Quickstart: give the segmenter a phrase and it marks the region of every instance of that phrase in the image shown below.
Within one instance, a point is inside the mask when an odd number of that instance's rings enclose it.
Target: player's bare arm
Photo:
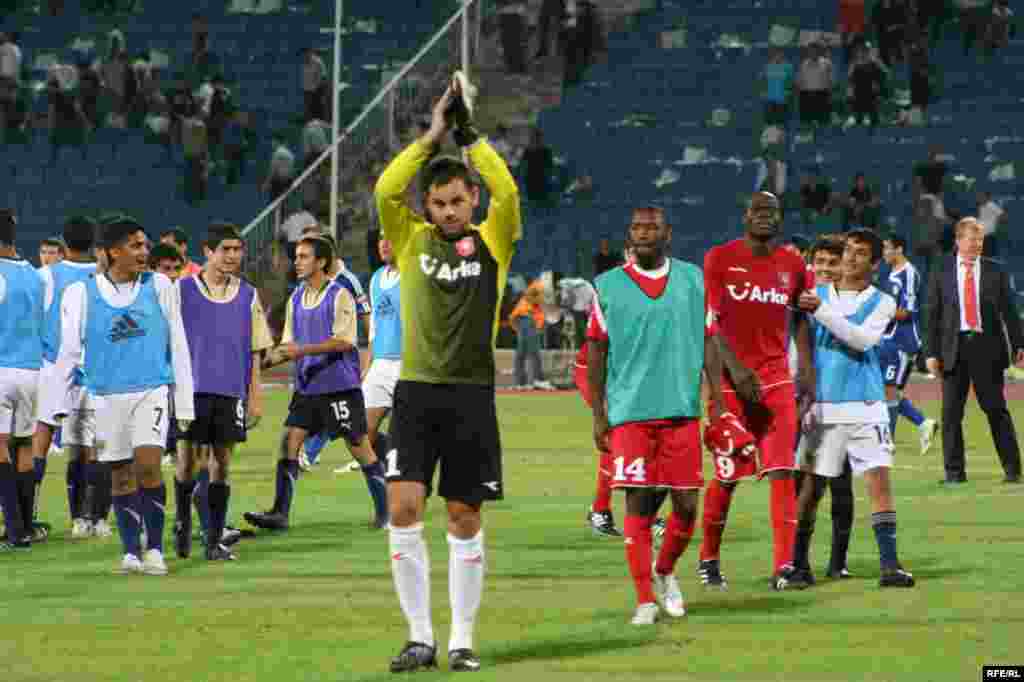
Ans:
[[[809,318],[805,315],[797,316],[795,335],[798,358],[797,386],[799,398],[799,413],[801,420],[813,402],[816,389],[816,374],[813,359],[812,338]]]
[[[718,350],[718,346],[714,339],[717,335],[705,337],[704,352],[704,375],[705,385],[708,390],[710,400],[708,401],[709,409],[708,417],[712,419],[716,417],[724,405],[724,397],[722,391],[722,382],[723,364]]]
[[[587,345],[588,349],[587,370],[592,402],[593,426],[594,442],[599,451],[606,453],[609,449],[608,439],[609,425],[606,404],[606,390],[608,341],[589,339]]]
[[[347,340],[339,338],[333,338],[326,341],[315,344],[299,344],[293,343],[283,344],[281,348],[290,360],[298,359],[304,356],[345,352],[351,350],[355,347],[354,344]]]
[[[263,350],[253,352],[250,387],[248,395],[247,416],[247,429],[254,429],[260,423],[263,413],[262,385],[261,370],[262,364],[266,355]]]
[[[732,382],[741,398],[748,402],[757,403],[761,402],[762,392],[761,381],[755,372],[746,366],[740,361],[724,339],[719,335],[715,335],[711,339],[721,363],[729,375]]]

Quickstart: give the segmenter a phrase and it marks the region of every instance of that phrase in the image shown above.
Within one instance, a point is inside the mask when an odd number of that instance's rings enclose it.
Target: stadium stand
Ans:
[[[334,4],[304,0],[241,0],[187,3],[100,2],[68,2],[59,16],[50,16],[44,2],[18,3],[3,17],[3,30],[17,32],[23,59],[20,97],[28,127],[7,134],[0,162],[4,201],[21,215],[20,246],[27,254],[71,212],[127,211],[155,229],[173,225],[204,226],[212,220],[229,218],[244,223],[268,201],[259,190],[271,152],[272,135],[282,135],[293,150],[301,150],[303,101],[301,74],[303,47],[314,47],[330,65]],[[231,110],[244,112],[249,118],[244,174],[237,184],[228,184],[226,158],[213,154],[205,201],[186,202],[184,146],[176,144],[169,155],[144,115],[156,107],[131,111],[120,126],[114,98],[104,90],[98,105],[99,126],[85,136],[85,151],[63,149],[55,169],[46,168],[51,146],[46,125],[48,101],[46,81],[55,64],[72,65],[106,59],[113,30],[123,35],[130,63],[141,63],[152,76],[153,90],[161,92],[170,106],[174,92],[186,84],[194,95],[217,74],[223,75],[232,100]],[[410,56],[457,4],[450,2],[379,3],[366,0],[347,0],[341,121],[350,120],[380,87],[382,74]],[[192,26],[196,13],[204,17],[212,58],[192,66]],[[74,75],[64,85],[76,85]]]

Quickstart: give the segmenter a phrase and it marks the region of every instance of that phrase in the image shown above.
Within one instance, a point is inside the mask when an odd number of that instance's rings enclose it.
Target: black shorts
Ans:
[[[383,454],[387,481],[416,481],[424,484],[430,496],[435,468],[440,460],[438,493],[442,498],[476,504],[486,500],[503,500],[501,446],[495,406],[494,386],[435,384],[399,380],[396,386],[390,426],[391,451]]]
[[[362,441],[368,430],[363,394],[360,388],[347,391],[328,394],[305,395],[298,393],[293,393],[285,426],[302,429],[313,435],[322,433],[332,440],[343,436],[350,445],[356,445]]]
[[[189,429],[181,438],[192,443],[202,445],[222,445],[246,442],[246,405],[243,399],[205,393],[196,393],[194,397],[195,417]]]

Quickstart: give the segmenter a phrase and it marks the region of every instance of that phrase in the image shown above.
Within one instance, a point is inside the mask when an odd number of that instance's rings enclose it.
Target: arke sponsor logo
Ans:
[[[744,282],[741,290],[740,286],[730,284],[725,286],[733,300],[741,301],[748,300],[755,302],[768,303],[786,306],[790,300],[788,294],[780,292],[775,288],[767,289],[763,289],[757,285],[752,285],[748,282]]]

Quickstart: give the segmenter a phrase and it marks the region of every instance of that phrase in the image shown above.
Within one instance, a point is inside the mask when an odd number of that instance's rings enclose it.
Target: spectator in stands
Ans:
[[[182,122],[182,131],[185,161],[185,199],[190,203],[196,203],[205,199],[206,195],[210,159],[209,132],[206,124],[196,107]]]
[[[331,126],[324,121],[318,119],[314,119],[307,122],[303,129],[302,139],[303,171],[307,168],[324,152],[328,149],[330,142]]]
[[[39,249],[39,261],[41,267],[50,266],[63,260],[66,255],[66,245],[62,238],[58,236],[54,236],[41,241]]]
[[[520,0],[502,0],[498,13],[503,56],[506,68],[510,74],[527,75],[526,52],[526,37],[527,33],[526,4]]]
[[[210,79],[214,74],[220,70],[219,61],[216,55],[211,51],[210,46],[209,26],[204,16],[200,14],[194,14],[192,22],[192,50],[189,61],[188,70],[188,82],[193,88]]]
[[[916,22],[920,36],[925,39],[927,44],[934,45],[939,36],[941,25],[944,20],[946,0],[916,0]]]
[[[851,56],[863,41],[866,27],[866,17],[865,0],[839,0],[838,11],[838,30],[844,50],[844,61],[849,64]]]
[[[56,167],[60,149],[65,146],[75,146],[79,148],[83,159],[87,159],[86,132],[89,123],[85,118],[76,94],[77,82],[77,70],[73,67],[63,64],[55,64],[49,71],[46,85],[48,98],[48,122],[51,146],[50,167]]]
[[[872,50],[865,46],[858,50],[854,61],[849,68],[849,92],[851,99],[852,120],[860,124],[869,123],[873,130],[880,123],[879,110],[882,91],[885,82],[886,70],[873,54]]]
[[[940,147],[934,146],[930,149],[928,159],[915,166],[913,182],[915,226],[917,231],[914,252],[920,259],[919,269],[926,291],[930,276],[938,272],[938,264],[946,245],[946,229],[953,224],[955,216],[947,214],[943,198],[943,188],[948,166],[942,159],[942,151]]]
[[[764,120],[766,125],[785,125],[789,117],[789,96],[794,76],[794,68],[785,58],[784,52],[777,48],[772,48],[769,53],[769,59],[764,68],[762,74],[766,86],[764,100]]]
[[[18,34],[14,33],[0,33],[0,135],[8,126],[8,119],[12,117],[17,99],[21,81],[22,59],[22,53],[17,43]]]
[[[225,171],[226,183],[230,186],[235,184],[244,177],[248,153],[252,146],[254,133],[251,129],[248,112],[235,111],[229,117],[224,132],[224,158],[226,165]]]
[[[908,58],[910,68],[911,122],[919,121],[923,124],[927,122],[927,110],[932,97],[931,86],[931,66],[927,44],[924,38],[922,38],[911,45]]]
[[[304,98],[304,122],[328,119],[329,79],[326,65],[313,48],[305,48],[303,52],[302,83]]]
[[[593,62],[596,53],[602,49],[604,44],[602,23],[596,7],[591,0],[577,0],[569,3],[565,26],[565,64],[564,83],[575,84],[580,82],[585,72]]]
[[[987,52],[1008,46],[1010,38],[1015,36],[1016,31],[1013,22],[1013,13],[1008,4],[1008,0],[995,0],[992,7],[992,13],[984,37],[984,45]]]
[[[295,157],[281,136],[275,136],[272,141],[273,151],[267,177],[263,184],[262,191],[269,194],[268,198],[272,202],[282,195],[287,191],[295,177]]]
[[[803,222],[808,224],[816,222],[822,216],[829,215],[832,210],[832,187],[819,169],[814,175],[804,174],[801,180],[800,194]]]
[[[992,16],[990,0],[954,0],[954,4],[959,12],[962,35],[963,51],[965,56],[969,54],[975,43],[980,41],[985,35]]]
[[[906,0],[882,0],[875,7],[872,13],[872,22],[878,39],[881,59],[890,69],[894,63],[903,60],[907,36],[907,30],[909,18]]]
[[[102,80],[99,73],[85,56],[79,59],[77,64],[79,88],[79,98],[84,118],[92,129],[100,127],[99,114],[99,102],[102,89]]]
[[[160,243],[173,247],[182,258],[182,271],[185,276],[198,274],[203,269],[199,265],[191,260],[188,251],[189,238],[187,233],[179,227],[165,231],[160,236]]]
[[[549,179],[554,167],[554,156],[552,150],[544,143],[543,132],[538,126],[532,130],[530,144],[525,150],[522,157],[522,165],[524,169],[526,197],[533,202],[546,202],[550,196]]]
[[[599,243],[598,251],[593,258],[593,276],[597,277],[605,272],[623,264],[623,259],[616,254],[611,252],[609,239],[603,237]]]
[[[209,148],[213,154],[221,154],[225,127],[227,126],[229,115],[234,106],[231,92],[227,87],[223,75],[217,73],[211,81],[212,91],[210,95],[208,110],[206,117],[206,123],[208,131]]]
[[[170,136],[174,143],[183,143],[182,130],[183,121],[192,115],[199,105],[194,98],[190,89],[183,82],[171,90],[170,108],[171,128]]]
[[[556,53],[561,52],[562,28],[567,16],[566,0],[543,0],[540,11],[538,23],[538,50],[535,59],[547,56],[553,42],[556,42]]]
[[[983,256],[991,258],[998,257],[1000,252],[999,235],[1000,225],[1009,218],[1007,212],[993,200],[990,192],[982,191],[977,194],[977,209],[978,221],[982,226],[985,238],[983,248]]]
[[[819,124],[823,126],[830,124],[832,112],[831,94],[833,78],[833,67],[828,48],[824,43],[809,46],[801,66],[797,81],[801,121],[806,125]]]
[[[123,117],[127,109],[126,104],[126,94],[128,74],[130,67],[124,34],[116,28],[107,33],[107,48],[104,55],[99,62],[98,69],[104,89],[111,95],[112,101],[111,105],[113,122],[118,123],[118,117]]]
[[[878,224],[878,219],[880,200],[867,183],[864,173],[857,173],[844,210],[844,230],[853,227],[863,227],[876,228]]]

